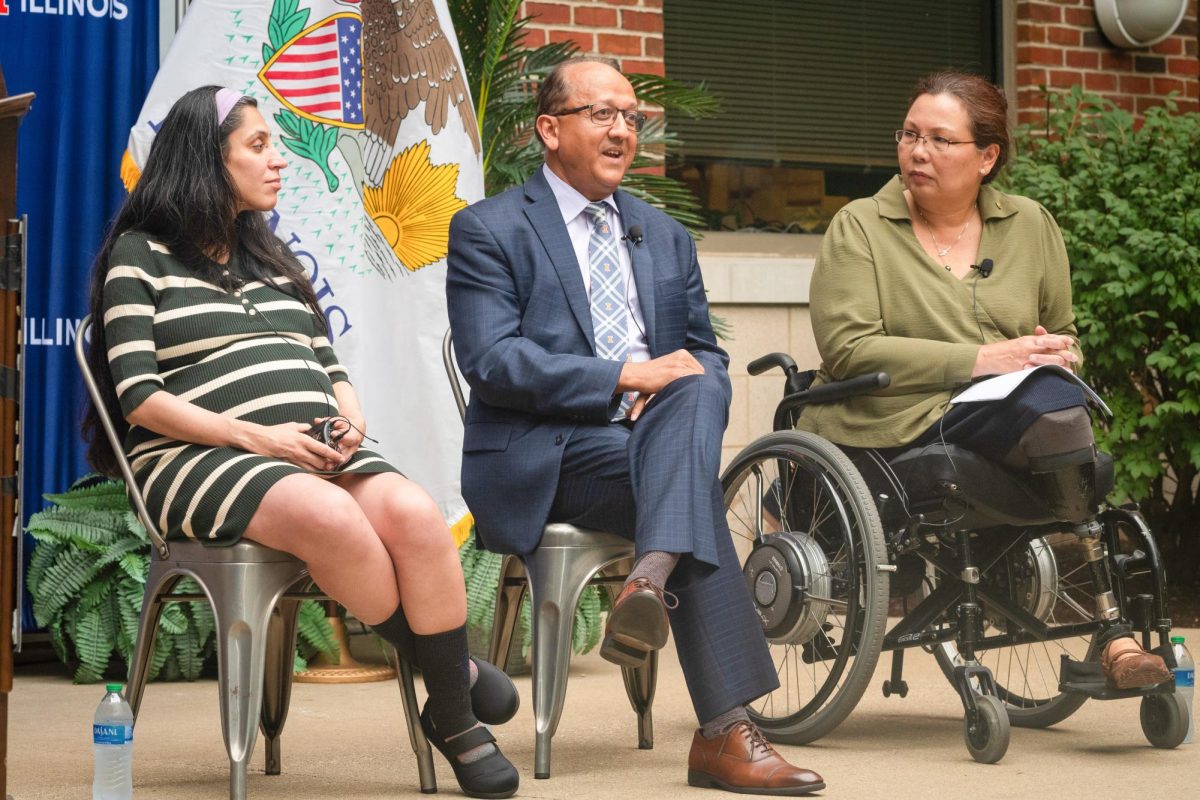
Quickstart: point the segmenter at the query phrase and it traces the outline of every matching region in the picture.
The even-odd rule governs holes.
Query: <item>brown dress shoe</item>
[[[668,605],[667,597],[674,601],[674,596],[653,585],[647,578],[637,578],[625,585],[613,603],[612,609],[609,613],[600,653],[605,659],[622,666],[639,666],[644,662],[650,651],[661,649],[666,643],[669,627],[666,610],[676,604]]]
[[[1110,641],[1105,647],[1100,658],[1101,668],[1109,685],[1118,689],[1133,689],[1157,685],[1171,679],[1172,673],[1160,656],[1147,652],[1133,637],[1123,637]]]
[[[775,751],[756,726],[748,722],[737,722],[727,733],[709,739],[705,738],[699,730],[695,732],[688,760],[688,783],[692,786],[721,789],[735,793],[790,796],[805,795],[826,788],[823,779],[813,771],[793,766]]]

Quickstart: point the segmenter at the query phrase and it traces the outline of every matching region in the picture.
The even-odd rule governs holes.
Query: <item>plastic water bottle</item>
[[[123,687],[118,683],[106,684],[106,693],[96,710],[93,723],[94,763],[93,800],[132,800],[132,746],[134,718],[130,707],[120,692]]]
[[[1176,693],[1182,697],[1188,718],[1188,730],[1183,742],[1188,743],[1193,742],[1195,735],[1195,719],[1193,709],[1195,677],[1195,663],[1190,653],[1184,644],[1185,640],[1183,636],[1171,636],[1172,648],[1177,665],[1175,672],[1175,685]]]

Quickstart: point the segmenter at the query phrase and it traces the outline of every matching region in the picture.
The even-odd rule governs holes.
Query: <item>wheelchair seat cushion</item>
[[[946,519],[960,523],[964,527],[986,527],[1000,525],[1029,525],[1053,522],[1054,518],[1042,497],[1016,475],[973,451],[955,445],[937,443],[908,451],[890,460],[889,464],[907,495],[910,512],[938,516],[943,512]]]

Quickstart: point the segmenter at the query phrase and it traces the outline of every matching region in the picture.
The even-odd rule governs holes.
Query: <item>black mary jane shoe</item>
[[[519,783],[519,773],[496,746],[494,737],[486,728],[479,726],[445,741],[437,731],[426,706],[419,719],[427,739],[448,761],[463,793],[470,797],[491,799],[508,798],[516,793]],[[461,762],[457,757],[468,751],[485,744],[494,744],[493,752],[481,759],[468,763]]]
[[[471,658],[477,669],[477,679],[470,692],[473,713],[477,720],[487,725],[501,725],[511,720],[519,708],[520,697],[514,683],[506,673],[490,663],[479,659]]]

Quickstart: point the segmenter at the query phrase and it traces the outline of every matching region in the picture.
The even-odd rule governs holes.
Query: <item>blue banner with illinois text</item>
[[[87,470],[79,429],[85,395],[71,349],[79,322],[87,312],[91,264],[108,223],[126,194],[119,175],[127,138],[159,66],[159,0],[0,0],[0,62],[9,94],[37,93],[31,109],[22,122],[18,142],[17,213],[29,215],[23,348],[24,400],[22,407],[22,505],[24,518],[43,507],[42,493],[62,491]],[[34,628],[26,602],[25,629]]]

